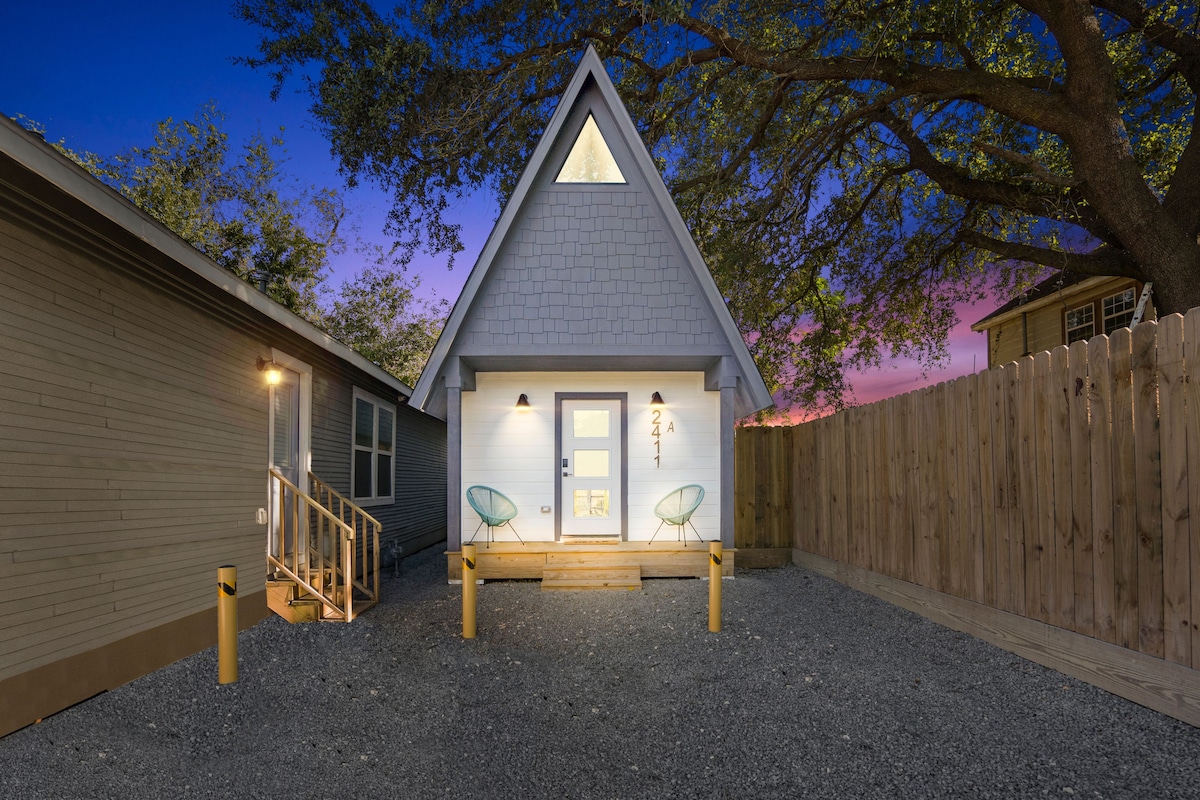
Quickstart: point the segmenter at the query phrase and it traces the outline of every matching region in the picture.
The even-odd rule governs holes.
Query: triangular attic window
[[[555,181],[557,183],[625,183],[625,179],[590,113],[584,125]]]

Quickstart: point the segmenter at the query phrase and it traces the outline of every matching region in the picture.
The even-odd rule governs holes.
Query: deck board
[[[546,567],[577,566],[607,567],[638,566],[643,578],[674,577],[708,577],[708,544],[697,542],[685,546],[681,543],[622,542],[618,544],[581,545],[577,543],[529,542],[524,545],[513,542],[496,542],[489,545],[479,545],[477,551],[477,577],[484,580],[525,579],[542,579]],[[448,581],[461,582],[461,551],[447,551]],[[723,553],[722,576],[733,576],[736,550],[726,548]]]

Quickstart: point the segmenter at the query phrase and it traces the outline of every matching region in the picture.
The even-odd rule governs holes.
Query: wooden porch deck
[[[529,542],[523,545],[517,542],[496,542],[489,544],[477,540],[477,578],[484,580],[509,579],[527,579],[544,580],[543,588],[636,588],[637,584],[612,580],[610,576],[636,568],[635,578],[674,577],[708,577],[708,542],[650,542],[583,543]],[[461,551],[447,551],[448,580],[459,583],[462,578]],[[733,576],[736,550],[727,548],[722,555],[722,576]]]

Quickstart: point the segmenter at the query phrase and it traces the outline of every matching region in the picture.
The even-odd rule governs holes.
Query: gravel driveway
[[[725,585],[724,631],[707,632],[707,583],[695,580],[647,580],[641,592],[542,593],[536,582],[496,582],[479,587],[478,639],[462,641],[460,592],[444,582],[445,556],[435,547],[405,560],[400,578],[385,581],[384,602],[352,624],[289,625],[273,617],[240,636],[240,682],[219,687],[214,648],[0,739],[0,798],[518,798],[1021,798],[1025,797],[1200,798],[1200,731],[796,567],[738,573]]]

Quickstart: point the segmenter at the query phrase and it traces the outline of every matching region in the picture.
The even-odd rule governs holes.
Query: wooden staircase
[[[292,483],[278,471],[271,469],[269,473],[271,481],[275,523],[268,526],[268,564],[267,601],[272,611],[290,622],[302,622],[322,620],[347,622],[379,602],[380,524],[376,519],[338,493],[310,472],[308,476],[311,493]]]
[[[563,564],[552,566],[548,565],[544,568],[541,584],[542,591],[581,590],[641,590],[641,568],[635,564],[603,564],[599,565],[579,564]]]
[[[285,579],[267,580],[267,603],[270,610],[290,623],[313,622],[322,618],[322,604],[320,600],[302,590],[297,583]]]

